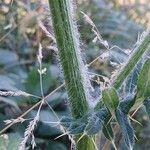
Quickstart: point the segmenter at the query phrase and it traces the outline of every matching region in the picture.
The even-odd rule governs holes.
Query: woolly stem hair
[[[72,116],[76,119],[82,117],[88,110],[89,112],[89,106],[88,102],[90,101],[89,82],[90,84],[88,77],[87,79],[86,71],[86,67],[85,67],[81,58],[80,50],[80,46],[79,35],[78,33],[76,24],[74,20],[74,9],[72,0],[49,0],[50,9],[51,13],[54,31],[56,39],[56,41],[59,53],[60,61],[63,71],[65,82],[66,89],[69,97],[69,102],[71,110]],[[77,150],[95,150],[94,145],[92,141],[89,137],[85,136],[76,144],[76,146]],[[78,140],[81,135],[79,135],[74,137],[77,142]]]

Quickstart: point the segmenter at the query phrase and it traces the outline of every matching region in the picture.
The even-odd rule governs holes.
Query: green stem
[[[149,50],[150,46],[150,30],[147,30],[147,31],[143,33],[143,35],[140,40],[135,44],[137,45],[133,53],[130,57],[128,61],[124,66],[116,77],[113,83],[112,82],[112,87],[113,87],[117,90],[119,89],[124,81],[127,77],[132,71],[145,52]],[[102,101],[99,101],[95,107],[95,109],[99,109],[99,105],[101,106]],[[137,108],[140,104],[138,103],[136,103],[132,109],[132,110]]]
[[[137,46],[134,51],[133,53],[126,64],[125,65],[117,76],[112,85],[114,88],[119,89],[126,78],[131,72],[137,63],[140,59],[143,54],[149,49],[150,45],[150,30],[149,30],[145,33],[144,34],[141,40],[139,41],[141,42],[137,42]]]
[[[54,30],[58,49],[59,51],[60,61],[63,70],[66,88],[69,98],[69,102],[71,110],[72,116],[76,119],[82,117],[89,109],[88,101],[90,96],[87,83],[89,83],[89,81],[86,76],[85,73],[86,75],[85,67],[81,58],[79,42],[79,37],[76,25],[74,21],[73,20],[73,10],[72,1],[70,0],[49,0],[49,2],[51,13]],[[94,145],[92,141],[89,137],[85,136],[76,144],[77,150],[95,150]],[[75,140],[78,140],[79,136],[75,136]]]

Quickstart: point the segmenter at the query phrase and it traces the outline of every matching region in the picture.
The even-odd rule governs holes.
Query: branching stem
[[[126,64],[124,66],[120,72],[117,76],[112,85],[114,88],[119,89],[126,78],[131,72],[140,59],[143,55],[150,47],[150,30],[146,31],[148,32],[143,33],[143,35],[140,40],[141,41],[139,41],[135,44],[137,45],[133,53]]]

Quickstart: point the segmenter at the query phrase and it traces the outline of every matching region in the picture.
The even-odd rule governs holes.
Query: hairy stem
[[[72,0],[49,0],[49,2],[51,13],[54,30],[58,49],[59,51],[60,63],[61,63],[64,75],[66,88],[69,98],[69,102],[71,110],[72,116],[76,119],[82,117],[89,109],[88,103],[90,95],[89,92],[87,83],[90,81],[86,78],[86,74],[85,67],[81,58],[79,42],[79,36],[78,34],[76,25],[73,19],[73,9]],[[92,141],[89,137],[85,136],[76,144],[77,150],[95,150],[94,145]],[[80,136],[75,136],[75,140],[77,141],[79,137]]]
[[[130,57],[128,61],[124,66],[116,77],[112,84],[112,88],[113,87],[117,90],[119,89],[124,81],[127,77],[132,71],[140,59],[144,54],[144,53],[148,51],[150,47],[150,29],[147,30],[147,31],[143,33],[141,39],[136,43],[136,47],[133,53]],[[142,105],[139,103],[135,103],[132,109],[131,110],[137,109],[139,105]],[[100,106],[102,101],[100,100],[95,107],[95,109],[99,108],[99,104]]]
[[[122,84],[126,78],[131,72],[137,63],[140,59],[143,54],[150,48],[150,30],[147,31],[147,32],[143,34],[143,36],[140,41],[137,42],[137,45],[133,53],[126,64],[125,65],[120,72],[114,81],[112,85],[114,88],[119,89]]]

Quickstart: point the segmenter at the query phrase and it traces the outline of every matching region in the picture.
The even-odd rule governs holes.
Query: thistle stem
[[[50,9],[51,13],[54,31],[56,39],[56,41],[59,53],[60,61],[63,70],[66,88],[69,98],[69,102],[71,110],[72,116],[76,119],[82,117],[89,109],[88,101],[90,96],[87,84],[89,81],[86,77],[86,72],[85,67],[81,58],[80,49],[79,42],[80,44],[76,23],[74,22],[73,9],[72,0],[49,0]],[[89,137],[85,136],[77,143],[76,141],[76,144],[77,150],[95,150],[94,145],[92,141]],[[78,141],[79,136],[75,136],[74,140]]]
[[[149,30],[145,33],[143,33],[143,36],[140,41],[137,42],[137,45],[133,53],[130,57],[128,61],[117,76],[116,78],[112,84],[113,87],[117,89],[119,89],[126,78],[131,72],[140,59],[143,55],[150,47],[150,30]]]

